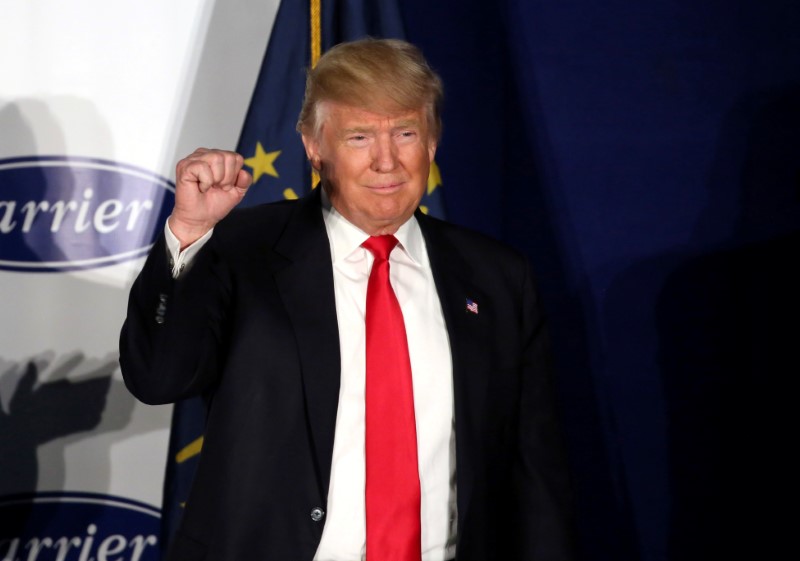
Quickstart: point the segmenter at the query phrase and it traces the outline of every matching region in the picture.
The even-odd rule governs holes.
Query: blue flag
[[[314,64],[316,56],[336,44],[369,36],[379,38],[404,38],[404,29],[396,0],[283,0],[280,5],[237,148],[245,159],[245,167],[253,176],[253,183],[241,205],[249,206],[272,201],[302,197],[312,189],[312,175],[299,134],[295,129],[304,94],[306,69]],[[177,403],[174,408],[163,503],[161,549],[167,548],[176,529],[196,470],[202,445],[205,410],[202,400],[198,398]],[[438,167],[433,163],[426,193],[421,203],[422,211],[443,218],[443,207],[438,187],[441,183]]]

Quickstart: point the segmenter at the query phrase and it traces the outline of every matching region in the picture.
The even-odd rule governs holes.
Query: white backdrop
[[[175,161],[198,146],[235,147],[279,0],[0,0],[0,166],[11,159],[44,156],[96,159],[138,168],[173,181]],[[118,335],[124,316],[128,288],[142,264],[142,257],[110,265],[79,270],[61,267],[47,273],[0,267],[0,454],[5,483],[0,485],[0,493],[64,491],[106,494],[160,506],[170,409],[137,404],[123,386],[116,362]],[[25,203],[26,186],[5,184],[0,173],[0,217]],[[113,373],[109,389],[96,394],[76,391],[84,382]],[[0,231],[0,254],[12,251],[15,238]],[[74,188],[71,197],[79,203],[82,190]],[[23,456],[35,452],[28,466]]]

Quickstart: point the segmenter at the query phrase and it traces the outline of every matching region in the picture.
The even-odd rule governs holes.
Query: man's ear
[[[437,144],[435,140],[431,140],[428,145],[427,150],[428,148],[429,161],[432,163],[434,160],[437,147]]]
[[[304,145],[307,157],[313,169],[319,172],[321,169],[321,159],[319,153],[319,141],[314,136],[304,133],[302,135],[302,141]]]

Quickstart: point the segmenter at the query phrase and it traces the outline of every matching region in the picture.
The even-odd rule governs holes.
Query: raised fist
[[[252,181],[250,174],[242,169],[243,157],[235,152],[212,149],[198,148],[195,152],[178,162],[176,169],[176,193],[175,206],[169,221],[169,227],[181,243],[182,248],[189,245],[201,237],[223,218],[241,201]]]

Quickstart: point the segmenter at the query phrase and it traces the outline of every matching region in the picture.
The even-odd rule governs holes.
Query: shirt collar
[[[333,262],[343,260],[354,254],[358,250],[363,250],[360,245],[370,236],[359,228],[350,222],[333,207],[324,189],[320,185],[323,216],[329,239],[331,243]],[[425,249],[423,236],[416,218],[412,215],[397,231],[394,235],[398,240],[398,245],[401,249],[415,265],[422,265],[425,261]]]

